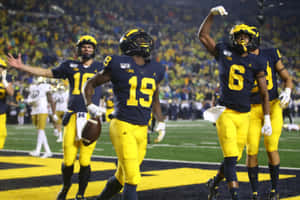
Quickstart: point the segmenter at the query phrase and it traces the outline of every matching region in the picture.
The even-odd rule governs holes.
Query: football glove
[[[280,102],[281,109],[282,108],[288,107],[287,106],[291,98],[291,88],[285,88],[280,94],[279,96]]]
[[[7,72],[8,71],[4,70],[2,72],[2,82],[5,88],[7,88],[9,84],[7,80],[6,79]]]
[[[270,136],[272,133],[272,128],[271,124],[270,115],[264,115],[264,123],[261,131],[263,135],[268,136]]]
[[[228,13],[223,6],[215,6],[217,7],[213,7],[210,11],[213,15],[222,15],[220,16],[228,15]]]
[[[106,110],[106,109],[102,107],[100,107],[94,104],[89,104],[87,107],[87,109],[92,118],[99,116],[100,116],[107,111]]]
[[[165,135],[165,130],[166,126],[165,122],[158,122],[158,124],[155,130],[156,131],[158,132],[158,137],[153,141],[156,143],[161,142],[163,139]]]

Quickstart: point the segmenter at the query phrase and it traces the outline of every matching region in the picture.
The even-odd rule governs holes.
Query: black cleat
[[[65,200],[70,187],[63,187],[59,193],[58,192],[57,200]]]
[[[279,200],[280,198],[279,197],[279,193],[278,193],[275,191],[271,191],[269,195],[269,196],[268,200]]]
[[[209,179],[207,183],[206,184],[207,188],[208,187],[209,192],[208,196],[208,200],[216,200],[218,195],[218,186],[214,186],[214,179]]]

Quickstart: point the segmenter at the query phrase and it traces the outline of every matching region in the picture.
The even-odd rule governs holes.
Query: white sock
[[[39,130],[39,131],[42,135],[43,139],[43,143],[42,143],[44,147],[46,153],[51,153],[51,152],[47,139],[46,135],[44,130]]]
[[[58,133],[59,135],[58,130],[59,129],[54,129],[54,134],[55,136],[59,136]]]
[[[58,133],[58,138],[61,139],[62,139],[62,131]]]
[[[40,130],[38,130],[37,141],[36,150],[35,151],[39,153],[41,152],[41,149],[43,141],[43,133],[40,132]]]

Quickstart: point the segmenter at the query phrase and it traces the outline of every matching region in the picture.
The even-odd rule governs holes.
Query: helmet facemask
[[[260,38],[259,33],[256,28],[257,27],[251,26],[246,25],[244,24],[240,24],[242,25],[237,25],[231,30],[230,35],[230,40],[231,38],[233,48],[240,54],[247,53],[245,52],[253,51],[259,47],[260,43]],[[240,34],[244,34],[248,35],[249,39],[248,43],[246,44],[247,43],[243,40],[242,40],[238,42],[237,38],[238,38]]]
[[[143,31],[138,29],[135,29],[128,32],[121,37],[120,42],[120,48],[123,53],[124,54],[128,56],[133,56],[135,55],[140,56],[146,59],[149,59],[151,52],[153,48],[153,40],[150,35]]]
[[[244,39],[241,39],[239,42],[237,38],[238,38],[240,34],[243,34],[243,32],[237,32],[239,33],[235,33],[232,40],[234,49],[240,54],[242,54],[246,52],[248,52],[248,45]],[[251,38],[248,34],[247,35],[249,36],[249,40],[248,43],[250,42]]]

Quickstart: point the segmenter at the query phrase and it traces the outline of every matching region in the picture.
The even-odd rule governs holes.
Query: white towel
[[[81,139],[82,135],[82,130],[85,124],[86,124],[87,118],[87,113],[83,112],[80,112],[76,113],[76,124],[77,132],[76,139],[79,140]]]
[[[225,107],[223,106],[214,106],[216,107],[212,107],[208,109],[203,113],[204,119],[205,120],[215,123],[219,117],[225,109]]]

